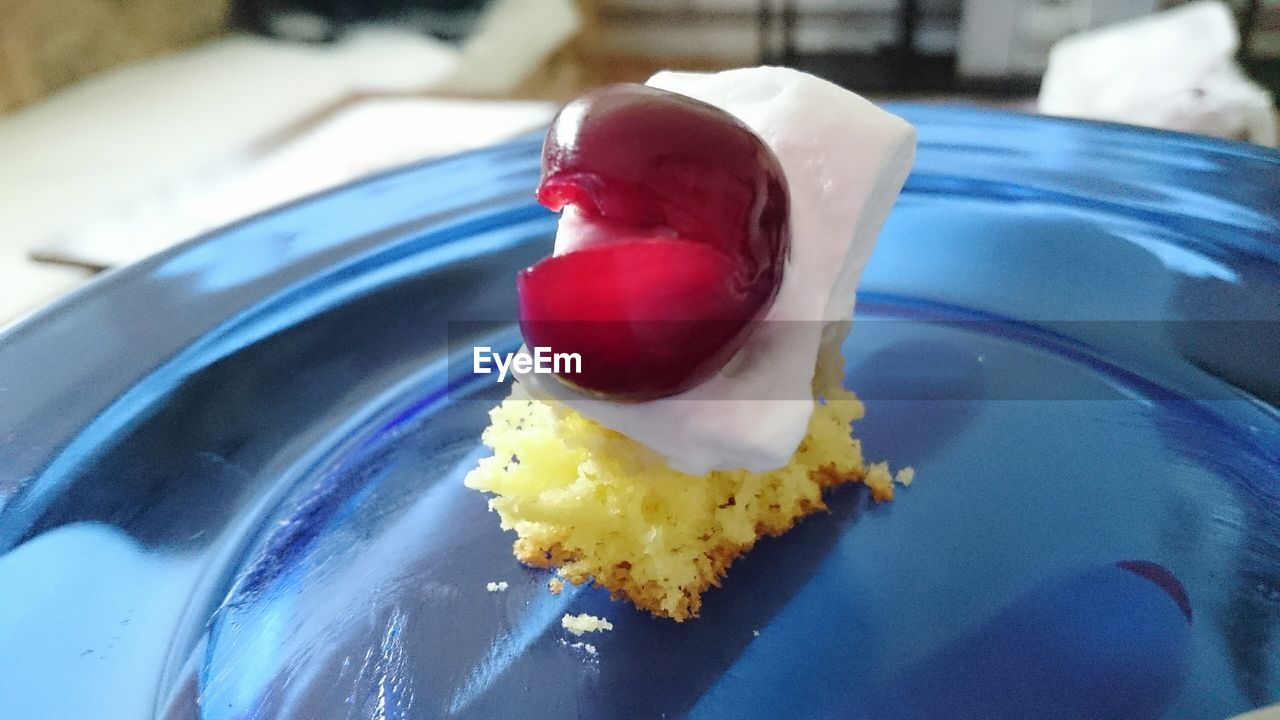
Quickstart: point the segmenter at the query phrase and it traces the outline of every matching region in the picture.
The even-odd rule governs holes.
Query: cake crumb
[[[563,638],[558,640],[559,645],[577,650],[581,650],[593,658],[598,657],[598,650],[595,645],[581,641],[570,643]]]
[[[873,501],[880,502],[893,499],[894,491],[893,476],[886,462],[880,462],[867,465],[866,474],[863,480],[870,490]]]
[[[904,486],[910,486],[914,479],[915,472],[913,467],[906,467],[897,471],[893,480],[898,484]]]
[[[758,630],[753,630],[752,633],[753,633],[753,637],[759,637],[760,635],[760,631]]]
[[[548,591],[553,595],[560,595],[564,588],[564,584],[563,581],[557,578],[553,578],[548,583]]]
[[[486,587],[487,591],[491,593],[500,592],[504,592],[508,589],[509,585],[507,581],[499,581],[495,582],[487,582]]]
[[[566,614],[562,617],[561,624],[564,629],[576,636],[580,636],[587,632],[598,632],[612,630],[613,626],[608,620],[583,613],[575,616]]]

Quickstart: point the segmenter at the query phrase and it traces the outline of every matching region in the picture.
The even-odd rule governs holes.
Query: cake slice
[[[865,408],[844,386],[840,344],[847,333],[858,277],[914,155],[914,131],[905,122],[824,81],[788,69],[758,68],[705,76],[662,73],[653,80],[665,91],[627,85],[597,91],[563,109],[548,134],[539,200],[563,212],[554,255],[520,274],[521,325],[527,345],[580,352],[583,370],[576,374],[521,373],[510,397],[494,410],[482,440],[495,451],[465,478],[467,486],[487,493],[504,529],[515,531],[514,555],[529,566],[552,568],[573,584],[593,582],[657,615],[681,621],[698,615],[704,590],[719,585],[731,563],[763,536],[783,534],[807,514],[826,509],[823,493],[840,485],[863,482],[877,501],[894,497],[894,479],[885,465],[867,465],[850,427]]]
[[[482,440],[495,451],[466,477],[466,486],[495,495],[488,504],[500,517],[503,530],[515,530],[514,555],[522,562],[533,567],[556,568],[562,578],[576,585],[592,581],[647,611],[681,621],[698,615],[703,591],[720,584],[731,563],[763,537],[781,535],[806,515],[826,509],[822,492],[849,483],[865,482],[876,501],[892,499],[895,485],[886,464],[867,465],[849,426],[863,415],[863,404],[839,384],[841,362],[836,347],[824,351],[813,392],[824,400],[811,416],[803,442],[786,465],[771,471],[715,470],[698,477],[675,470],[657,453],[561,404],[531,399],[521,386],[489,414],[492,422]]]

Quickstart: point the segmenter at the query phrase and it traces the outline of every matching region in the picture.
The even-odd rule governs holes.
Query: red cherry
[[[571,206],[592,231],[570,240],[568,253],[544,260],[519,274],[520,321],[527,344],[582,355],[582,372],[563,377],[576,386],[619,400],[645,400],[681,392],[709,378],[735,354],[767,311],[780,285],[789,243],[789,204],[785,176],[773,152],[747,127],[722,110],[687,97],[641,85],[616,85],[584,95],[566,106],[554,120],[544,145],[539,201],[553,211]]]

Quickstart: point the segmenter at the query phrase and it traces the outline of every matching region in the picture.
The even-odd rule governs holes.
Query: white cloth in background
[[[477,28],[462,48],[457,68],[452,77],[444,81],[442,90],[447,91],[498,97],[509,92],[547,57],[571,39],[581,27],[582,19],[575,0],[498,0],[488,7]]]
[[[1233,59],[1241,42],[1230,7],[1216,0],[1202,0],[1165,12],[1069,37],[1053,47],[1039,96],[1039,111],[1048,114],[1120,122],[1234,139],[1242,139],[1269,146],[1277,145],[1277,124],[1271,95],[1246,77]]]
[[[99,217],[65,237],[40,246],[36,252],[43,258],[98,267],[126,264],[242,218],[379,171],[416,161],[489,145],[547,125],[556,109],[552,103],[429,99],[408,97],[366,100],[340,110],[310,130],[259,157],[242,157],[139,197],[114,212]]]
[[[212,221],[237,219],[222,213],[238,206],[254,213],[265,206],[236,199],[232,178],[247,172],[246,183],[262,182],[263,173],[288,174],[286,160],[270,160],[266,169],[252,169],[263,143],[287,127],[361,94],[423,94],[438,92],[497,95],[511,91],[581,25],[573,0],[498,0],[462,49],[396,27],[357,27],[333,45],[307,45],[247,36],[230,36],[193,49],[99,74],[0,120],[0,325],[83,281],[86,271],[31,262],[32,253],[93,265],[116,265],[190,236],[181,234]],[[495,141],[529,127],[533,114],[526,108],[509,113],[483,105],[474,123],[459,119],[466,106],[443,104],[441,126],[462,136],[423,138],[424,105],[407,112],[419,123],[416,128],[390,119],[388,108],[378,108],[376,120],[354,115],[341,120],[359,126],[384,125],[404,147],[363,147],[386,161],[378,167]],[[350,178],[352,157],[339,154],[324,169],[310,168],[333,183]],[[135,246],[121,225],[125,215],[145,219]],[[107,228],[124,247],[107,250],[107,235],[91,242],[88,227]],[[315,182],[291,186],[293,194],[269,193],[270,198],[282,200],[321,189]],[[188,194],[192,187],[216,192],[222,201],[196,202]],[[167,219],[182,223],[163,233],[159,225]],[[170,200],[182,206],[170,212],[161,206]]]
[[[429,86],[453,72],[457,52],[440,43],[406,33],[370,29],[331,46],[309,46],[234,35],[193,49],[96,75],[20,111],[0,118],[0,297],[0,325],[82,282],[88,275],[84,270],[33,263],[29,254],[40,245],[71,232],[91,218],[113,212],[146,194],[238,153],[265,134],[357,90],[398,91]]]

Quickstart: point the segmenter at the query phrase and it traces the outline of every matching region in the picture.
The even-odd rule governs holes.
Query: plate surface
[[[855,427],[867,457],[915,467],[918,482],[880,506],[852,488],[784,538],[762,542],[706,600],[702,619],[681,624],[650,618],[589,588],[548,595],[546,574],[519,567],[482,496],[461,488],[461,478],[484,452],[477,439],[501,386],[449,381],[449,358],[481,339],[500,347],[518,342],[512,327],[449,322],[514,318],[513,272],[547,253],[555,220],[531,201],[538,168],[537,137],[391,173],[263,215],[107,276],[0,337],[0,717],[341,718],[1221,717],[1280,699],[1280,155],[1246,146],[1126,128],[951,108],[894,107],[920,128],[919,161],[866,272],[846,353],[849,384],[867,400],[868,416]],[[605,615],[613,631],[575,639],[558,627],[564,612]],[[1186,589],[1182,609],[1165,570]]]

